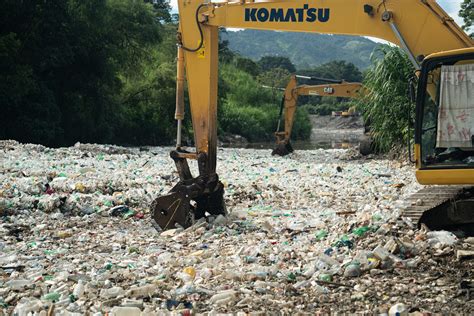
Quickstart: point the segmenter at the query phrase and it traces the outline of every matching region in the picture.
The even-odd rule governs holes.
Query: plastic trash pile
[[[271,157],[269,150],[220,149],[218,153],[218,172],[225,186],[229,216],[203,219],[188,229],[178,228],[161,232],[151,222],[147,207],[154,198],[167,192],[178,178],[168,154],[170,148],[127,148],[89,144],[55,149],[9,141],[0,141],[0,312],[17,315],[106,315],[148,315],[237,312],[294,313],[298,311],[319,312],[365,312],[394,315],[420,315],[425,312],[466,313],[473,310],[473,298],[465,288],[473,277],[472,253],[474,240],[443,231],[435,232],[417,230],[414,223],[399,217],[404,198],[420,188],[414,179],[412,166],[397,161],[348,159],[350,152],[343,150],[322,150],[300,151],[287,157]]]

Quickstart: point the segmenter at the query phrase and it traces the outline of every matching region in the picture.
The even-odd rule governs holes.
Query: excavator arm
[[[363,92],[363,87],[362,83],[352,82],[347,82],[343,80],[334,80],[323,78],[317,78],[304,76],[292,75],[288,83],[282,98],[282,105],[278,122],[277,131],[275,132],[276,142],[276,148],[272,151],[272,155],[284,156],[294,151],[290,143],[292,129],[297,105],[298,97],[301,95],[337,97],[350,98],[358,98]],[[322,82],[327,82],[326,84],[312,85],[297,85],[297,78]],[[280,124],[282,113],[284,117],[284,131],[280,131]]]
[[[178,130],[177,148],[171,154],[180,174],[180,182],[172,189],[170,193],[155,200],[152,205],[153,217],[164,230],[179,224],[187,227],[192,221],[189,215],[200,218],[206,212],[213,214],[224,214],[223,187],[216,174],[217,121],[218,27],[355,35],[376,37],[393,43],[403,48],[416,68],[420,69],[420,62],[430,54],[447,51],[451,54],[456,54],[456,50],[466,48],[472,53],[473,42],[437,4],[434,0],[314,0],[296,1],[274,0],[237,0],[233,1],[219,0],[178,0],[179,15],[178,54],[178,72],[185,70],[189,96],[196,151],[187,153],[180,146],[180,131]],[[177,91],[177,118],[179,128],[183,115],[182,108],[184,86],[182,81],[178,76]],[[188,158],[197,160],[200,174],[193,178],[187,164]],[[419,150],[414,151],[419,155]]]

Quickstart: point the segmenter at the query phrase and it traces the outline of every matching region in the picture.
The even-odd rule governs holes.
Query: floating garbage
[[[153,199],[170,190],[179,177],[168,154],[171,148],[150,147],[146,150],[105,145],[77,144],[72,147],[54,149],[11,141],[0,142],[0,314],[29,315],[85,315],[170,315],[250,313],[262,314],[327,313],[356,314],[400,314],[422,312],[462,314],[471,302],[458,292],[461,270],[472,271],[474,240],[458,238],[448,232],[425,232],[400,219],[400,207],[407,196],[419,189],[411,164],[385,159],[355,159],[348,150],[319,150],[301,151],[283,158],[271,157],[268,151],[248,149],[219,149],[217,169],[220,178],[226,186],[225,198],[229,215],[204,218],[188,228],[176,227],[165,232],[156,229],[151,220],[148,207]],[[190,164],[192,172],[197,174],[197,165]]]

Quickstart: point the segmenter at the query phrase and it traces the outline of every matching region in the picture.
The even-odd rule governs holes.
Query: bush
[[[382,46],[380,49],[383,55],[383,59],[374,61],[375,66],[367,72],[364,82],[365,86],[369,92],[365,98],[355,101],[357,108],[362,111],[365,121],[370,123],[370,128],[377,148],[381,151],[388,151],[394,144],[408,142],[409,129],[408,124],[408,114],[411,121],[414,117],[414,107],[407,95],[408,85],[409,78],[414,75],[414,69],[407,56],[400,48],[387,46]]]
[[[225,97],[227,100],[235,105],[241,105],[245,106],[249,105],[257,107],[261,105],[273,102],[272,90],[263,87],[254,79],[252,75],[238,68],[231,63],[229,64],[222,64],[220,67],[220,76],[226,88],[226,93]]]
[[[276,90],[265,88],[252,77],[252,75],[237,68],[232,64],[222,64],[220,74],[223,88],[221,90],[226,94],[222,97],[218,115],[220,132],[242,135],[250,141],[269,141],[274,139],[274,133],[277,126],[279,110],[279,101],[282,95],[279,91],[274,95]],[[305,139],[309,138],[311,131],[311,124],[306,110],[301,111],[297,111],[293,129],[293,138]]]
[[[220,122],[222,129],[226,132],[243,136],[250,141],[255,141],[270,140],[276,125],[277,112],[276,107],[266,106],[257,107],[247,106],[242,106],[231,101],[227,101],[224,105]]]
[[[310,120],[308,111],[304,108],[303,107],[299,107],[296,112],[295,118],[294,121],[292,135],[292,139],[305,140],[310,138],[312,127],[311,120]]]

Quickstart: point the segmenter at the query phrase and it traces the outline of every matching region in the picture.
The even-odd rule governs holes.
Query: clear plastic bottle
[[[113,288],[106,289],[102,289],[100,292],[100,296],[104,298],[109,299],[125,295],[125,292],[123,288],[119,287],[111,287]]]
[[[75,286],[73,290],[73,294],[75,298],[79,298],[83,296],[85,289],[85,284],[84,280],[79,280],[77,284]]]
[[[6,283],[7,286],[11,288],[9,289],[16,290],[20,290],[31,285],[32,282],[28,280],[22,279],[17,279],[15,280],[11,280],[7,282]]]

